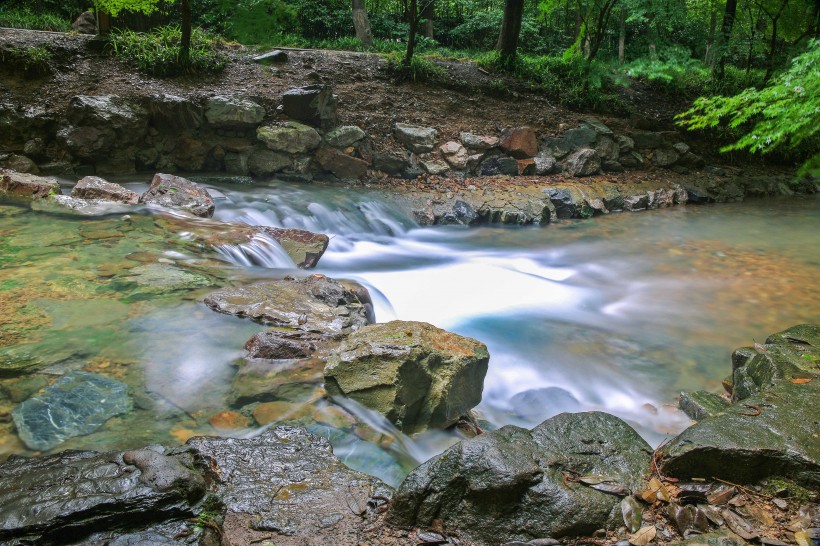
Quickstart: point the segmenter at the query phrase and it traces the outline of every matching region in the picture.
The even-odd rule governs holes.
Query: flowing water
[[[730,371],[730,351],[791,325],[820,319],[820,200],[796,198],[618,214],[539,227],[419,227],[384,195],[360,189],[202,178],[217,199],[216,220],[308,229],[333,236],[316,272],[359,281],[371,290],[378,322],[395,319],[423,321],[486,342],[492,355],[479,413],[486,428],[512,424],[532,426],[562,411],[603,410],[625,418],[654,445],[688,425],[688,419],[674,408],[680,390],[719,390],[721,381]],[[214,286],[294,274],[293,265],[273,240],[261,238],[245,245],[208,248],[166,226],[149,212],[90,217],[39,212],[14,204],[2,204],[0,216],[0,459],[12,453],[32,453],[17,437],[10,416],[12,409],[70,371],[83,370],[128,383],[133,410],[110,419],[94,433],[69,439],[53,449],[120,449],[153,442],[175,444],[194,434],[215,434],[208,418],[227,409],[243,343],[262,326],[212,312],[200,300]],[[346,462],[395,483],[404,471],[455,441],[455,435],[429,434],[407,439],[369,411],[343,400],[329,405],[312,391],[290,415],[328,437]],[[260,428],[245,422],[233,435],[254,435]],[[351,413],[364,425],[344,421]]]

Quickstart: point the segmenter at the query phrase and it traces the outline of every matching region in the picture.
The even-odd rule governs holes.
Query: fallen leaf
[[[721,486],[713,493],[707,496],[707,502],[711,505],[719,505],[724,504],[734,497],[736,493],[736,488],[732,486]]]
[[[593,489],[618,496],[625,496],[629,494],[629,490],[624,486],[620,484],[616,483],[600,483],[589,486]]]
[[[728,527],[743,539],[749,541],[757,538],[758,534],[755,528],[740,516],[730,510],[723,510],[722,515],[724,518]]]
[[[775,522],[774,518],[769,511],[759,507],[758,505],[750,504],[743,508],[747,514],[765,526],[772,526]]]
[[[800,531],[794,533],[794,538],[798,546],[811,546],[811,542],[807,531]]]
[[[667,503],[671,501],[671,496],[665,486],[656,478],[652,478],[649,483],[648,489],[656,494],[657,499]]]
[[[641,526],[643,509],[641,505],[636,501],[634,497],[625,497],[621,503],[621,509],[624,523],[631,534],[638,531]]]
[[[635,546],[645,546],[655,538],[657,532],[655,526],[647,526],[640,529],[635,533],[629,536],[629,543]]]
[[[796,384],[805,384],[811,382],[812,380],[811,378],[801,377],[797,378],[793,378],[789,380],[791,383]]]
[[[777,498],[772,501],[778,508],[782,510],[786,510],[788,507],[788,503],[786,500]]]

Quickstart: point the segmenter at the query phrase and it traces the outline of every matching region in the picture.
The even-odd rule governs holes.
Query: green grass
[[[10,8],[6,8],[0,7],[0,27],[38,30],[62,32],[67,32],[71,30],[71,21],[61,18],[57,15],[45,13],[34,13],[28,9]]]
[[[404,64],[404,52],[395,52],[387,55],[388,67],[388,71],[394,76],[401,81],[424,82],[430,82],[441,81],[446,77],[446,73],[444,69],[436,65],[432,60],[421,54],[415,54],[411,60],[409,66]]]
[[[165,77],[188,73],[210,73],[222,71],[229,58],[221,51],[221,38],[195,28],[192,34],[189,63],[185,66],[181,61],[181,49],[180,44],[181,32],[178,26],[160,27],[149,33],[142,33],[125,30],[117,31],[111,34],[110,48],[115,56],[136,66],[140,71],[153,76]]]
[[[19,69],[29,75],[43,75],[49,73],[52,68],[53,54],[46,47],[38,46],[36,47],[13,47],[4,49],[0,49],[0,59],[5,65]]]
[[[745,70],[730,66],[726,67],[723,79],[718,80],[713,75],[711,68],[699,60],[688,58],[688,51],[686,57],[653,60],[647,59],[639,59],[622,67],[622,73],[631,78],[645,82],[656,91],[669,95],[683,97],[691,100],[700,96],[717,95],[734,95],[749,87],[757,87],[762,83],[765,71],[761,69]]]

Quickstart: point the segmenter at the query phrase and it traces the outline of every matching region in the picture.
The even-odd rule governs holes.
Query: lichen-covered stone
[[[213,215],[215,208],[213,200],[207,190],[202,186],[182,177],[168,174],[156,173],[153,178],[150,187],[140,198],[140,202],[147,204],[154,204],[173,209],[185,211],[200,217],[209,217]]]
[[[298,122],[291,121],[280,125],[264,126],[257,128],[257,138],[265,144],[267,148],[275,152],[282,152],[292,154],[308,152],[317,148],[323,139],[314,128]]]
[[[237,129],[248,129],[256,126],[261,123],[265,115],[265,108],[253,101],[242,97],[230,96],[216,96],[207,100],[205,108],[205,117],[210,125],[220,128]]]
[[[344,340],[338,350],[332,353],[325,369],[325,386],[329,394],[346,396],[383,414],[403,431],[410,433],[432,428],[444,428],[455,424],[460,416],[466,413],[480,402],[489,356],[485,345],[473,339],[460,336],[421,322],[392,321],[388,323],[369,326],[356,331]]]
[[[396,139],[407,147],[411,151],[415,153],[427,153],[432,151],[434,147],[437,133],[436,129],[429,127],[419,127],[397,122],[394,129],[394,135]]]
[[[61,194],[59,183],[53,180],[26,173],[20,173],[10,170],[4,169],[0,171],[0,192],[9,195],[34,199],[41,199],[53,195],[57,195]]]
[[[112,201],[132,205],[138,204],[140,195],[117,184],[109,182],[101,178],[94,176],[86,176],[78,181],[72,190],[71,196],[83,199]]]

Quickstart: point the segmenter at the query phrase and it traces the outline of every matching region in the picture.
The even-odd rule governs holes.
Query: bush
[[[445,70],[430,60],[425,58],[421,55],[414,55],[409,66],[404,64],[404,52],[391,53],[387,58],[388,62],[387,71],[401,81],[424,82],[430,82],[441,81],[445,76]]]
[[[480,50],[485,51],[494,49],[496,44],[503,17],[503,11],[479,12],[474,14],[461,24],[455,27],[442,39],[457,49]],[[544,49],[544,40],[540,37],[537,27],[531,18],[523,17],[519,40],[519,48],[521,53],[528,54],[540,54],[547,53]]]
[[[218,72],[227,64],[227,56],[220,51],[221,39],[199,29],[193,29],[189,60],[187,66],[181,62],[180,52],[181,29],[175,26],[160,27],[149,33],[140,33],[127,30],[116,31],[111,34],[110,46],[115,56],[132,64],[144,73],[160,77],[177,75],[183,73],[206,72]]]
[[[291,0],[290,4],[293,6],[302,36],[309,39],[327,39],[353,35],[354,31],[352,22],[351,5],[349,0]]]
[[[238,2],[227,18],[224,24],[224,35],[245,44],[260,44],[268,42],[273,34],[294,32],[298,30],[298,22],[295,8],[280,0],[263,0]]]
[[[0,7],[0,27],[39,30],[61,32],[67,32],[71,30],[71,21],[51,13],[35,13],[27,8],[17,8],[11,9]]]

